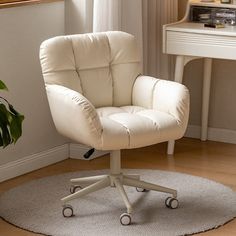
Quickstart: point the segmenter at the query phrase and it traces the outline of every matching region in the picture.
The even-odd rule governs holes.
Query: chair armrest
[[[155,109],[159,111],[167,113],[173,116],[177,120],[179,124],[183,125],[186,129],[189,115],[189,92],[187,88],[183,85],[172,81],[162,80],[147,76],[139,76],[136,80],[133,88],[132,99],[133,105],[140,106],[150,109]]]
[[[46,87],[47,95],[52,116],[55,125],[59,133],[70,138],[76,142],[80,142],[87,145],[95,148],[101,146],[101,139],[102,127],[97,113],[94,107],[84,96],[77,92],[63,86],[55,85],[47,85]]]

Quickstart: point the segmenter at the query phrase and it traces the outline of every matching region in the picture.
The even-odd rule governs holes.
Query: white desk
[[[175,80],[177,82],[182,83],[184,68],[189,61],[199,58],[204,58],[203,92],[202,103],[202,117],[201,140],[207,140],[208,120],[208,116],[210,92],[211,80],[212,58],[236,60],[236,26],[226,26],[226,28],[217,29],[204,27],[204,24],[198,23],[188,22],[190,6],[193,5],[201,5],[220,7],[236,8],[236,5],[230,4],[220,4],[219,1],[214,3],[203,3],[199,0],[190,0],[188,4],[184,19],[176,23],[165,25],[163,29],[163,52],[169,54],[176,55]],[[174,147],[174,143],[169,142],[170,153]]]

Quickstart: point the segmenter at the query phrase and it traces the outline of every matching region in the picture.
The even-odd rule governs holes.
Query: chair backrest
[[[82,93],[95,107],[112,106],[118,106],[131,105],[132,101],[132,88],[135,80],[141,72],[141,65],[140,56],[136,41],[132,35],[123,32],[113,31],[111,32],[73,35],[67,36],[60,36],[44,41],[41,46],[40,51],[40,57],[45,84],[54,84],[61,85]]]

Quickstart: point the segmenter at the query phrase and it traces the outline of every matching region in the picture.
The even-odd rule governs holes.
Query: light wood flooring
[[[126,150],[122,151],[122,167],[126,168],[155,169],[175,171],[208,178],[229,186],[236,191],[236,145],[214,142],[210,141],[204,142],[194,139],[184,138],[176,142],[175,156],[169,158],[166,154],[166,143],[134,150]],[[61,162],[33,172],[4,182],[0,184],[0,194],[5,191],[13,187],[34,179],[40,178],[46,176],[58,174],[71,171],[109,168],[109,156],[104,156],[91,161],[77,160],[69,159]],[[217,229],[202,233],[197,235],[204,236],[236,236],[236,219]],[[28,232],[15,227],[7,223],[0,219],[0,236],[34,236],[38,234]]]

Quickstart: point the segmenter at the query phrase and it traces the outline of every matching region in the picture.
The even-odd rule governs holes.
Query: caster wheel
[[[170,208],[169,203],[169,201],[173,198],[171,197],[167,197],[165,201],[165,203],[166,207]]]
[[[175,198],[169,197],[165,200],[165,204],[168,208],[173,209],[174,209],[178,208],[179,204],[178,200]]]
[[[120,219],[120,223],[125,226],[132,224],[131,223],[131,215],[127,213],[123,213],[122,215],[121,213]]]
[[[62,213],[64,217],[69,218],[67,217],[72,217],[73,215],[73,209],[71,205],[64,205],[63,208]]]
[[[72,185],[70,188],[70,193],[72,194],[81,189],[82,189],[82,187],[77,185]]]
[[[143,188],[136,187],[136,191],[139,192],[148,192],[148,190],[147,189],[143,189]]]

